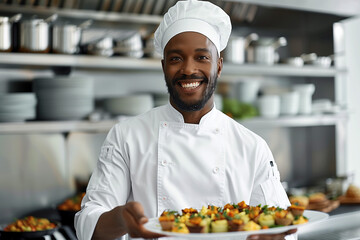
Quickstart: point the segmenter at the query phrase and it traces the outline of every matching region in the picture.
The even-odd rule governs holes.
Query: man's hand
[[[155,238],[164,237],[164,235],[153,233],[145,229],[143,225],[149,220],[145,217],[143,208],[141,204],[137,202],[130,202],[124,205],[116,207],[110,211],[102,214],[99,219],[96,226],[92,239],[94,240],[99,239],[104,240],[117,238],[127,233],[134,238]]]
[[[297,232],[297,229],[292,229],[290,230],[282,233],[276,234],[259,234],[251,235],[246,239],[249,240],[284,240],[287,235],[289,235],[293,234]]]
[[[155,238],[164,237],[164,235],[162,235],[150,232],[149,231],[145,229],[143,225],[149,220],[145,217],[143,208],[141,204],[137,202],[130,202],[123,206],[122,211],[122,217],[124,222],[125,228],[125,230],[131,237],[136,238],[142,237],[143,238]]]

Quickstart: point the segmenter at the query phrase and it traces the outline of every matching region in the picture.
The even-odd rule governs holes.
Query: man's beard
[[[201,77],[194,75],[189,76],[185,75],[182,75],[181,77],[170,80],[165,76],[166,83],[170,97],[175,105],[180,109],[184,111],[196,111],[201,110],[212,96],[215,90],[217,82],[217,74],[215,73],[213,77],[212,76],[213,81],[208,81],[210,80],[206,77]],[[175,87],[175,83],[176,85],[178,80],[183,80],[186,79],[203,79],[203,83],[201,84],[208,84],[208,85],[201,99],[201,100],[198,101],[194,103],[187,103],[181,100],[178,93],[176,92]]]

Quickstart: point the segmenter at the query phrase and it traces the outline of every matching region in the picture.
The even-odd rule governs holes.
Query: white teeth
[[[195,88],[199,86],[200,84],[200,82],[195,82],[191,83],[183,83],[180,85],[184,88]]]

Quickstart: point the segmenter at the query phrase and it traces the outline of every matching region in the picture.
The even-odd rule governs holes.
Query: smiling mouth
[[[185,83],[179,83],[180,86],[184,89],[188,89],[188,90],[197,88],[197,87],[201,85],[202,82],[196,81],[197,82]]]

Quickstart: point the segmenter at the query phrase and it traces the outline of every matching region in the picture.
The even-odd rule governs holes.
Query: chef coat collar
[[[217,126],[217,121],[215,120],[216,116],[217,108],[216,110],[215,102],[214,105],[212,109],[200,119],[199,126],[200,127],[212,127]],[[170,104],[170,101],[167,105],[168,110],[169,108],[170,117],[173,121],[186,124],[184,121],[183,115],[176,109]]]

